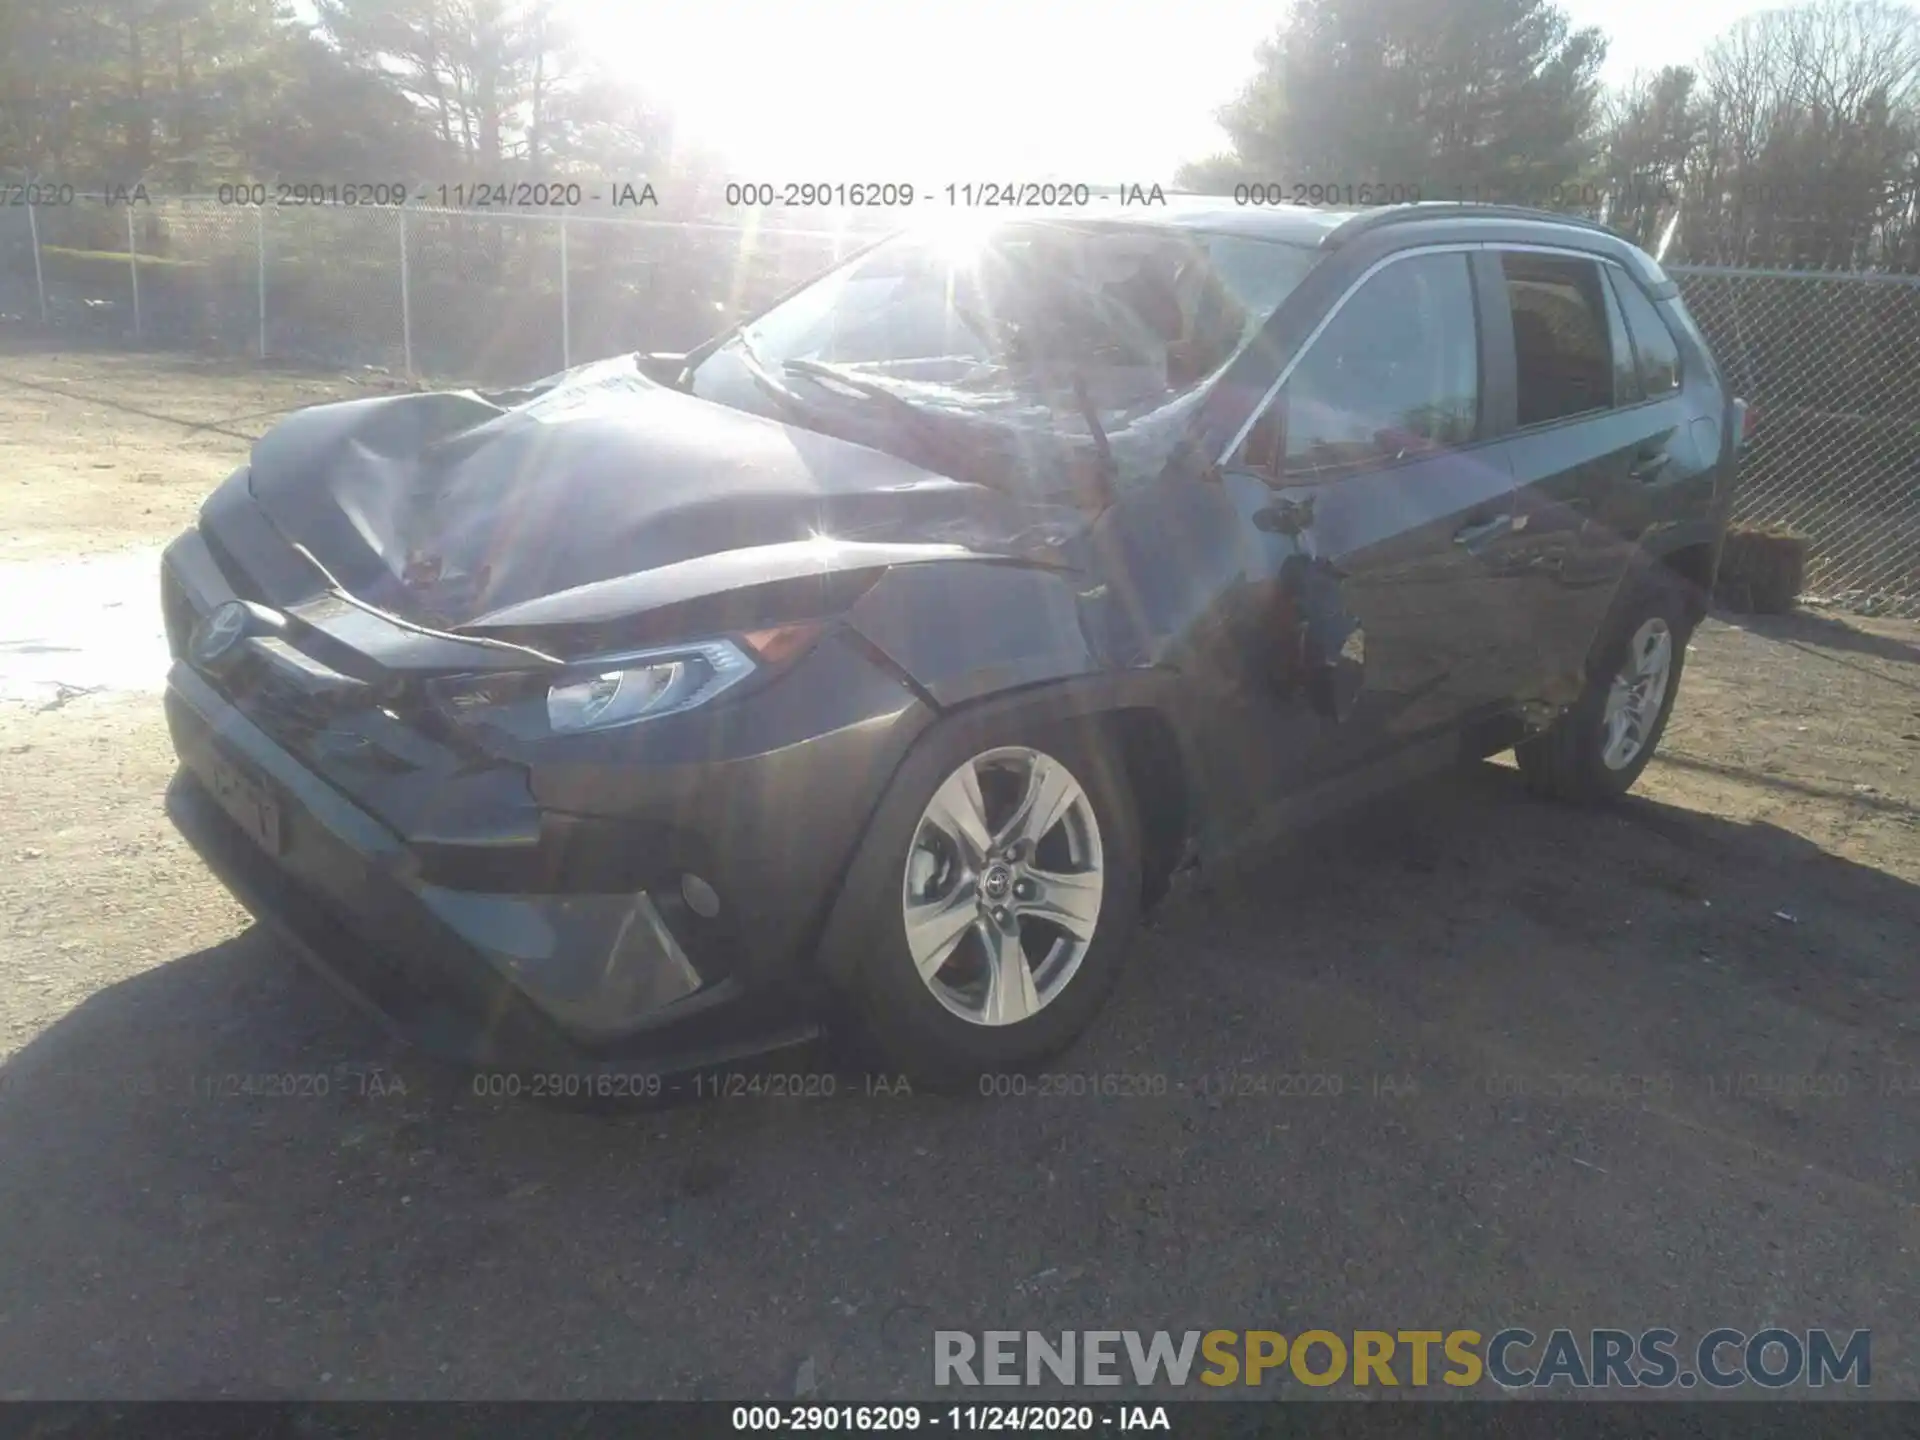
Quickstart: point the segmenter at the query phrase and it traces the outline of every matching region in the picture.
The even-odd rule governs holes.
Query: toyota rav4
[[[1075,1038],[1109,994],[1139,915],[1177,873],[1430,768],[1511,748],[1535,790],[1598,801],[1631,787],[1659,743],[1713,579],[1744,413],[1659,264],[1596,224],[1500,207],[1418,205],[1351,214],[1187,200],[1140,218],[1042,215],[909,232],[876,244],[689,354],[633,354],[576,368],[516,392],[391,395],[307,409],[270,431],[164,555],[162,595],[173,657],[165,706],[182,765],[168,798],[177,825],[241,900],[415,1040],[472,1062],[608,1074],[707,1065],[850,1021],[892,1065],[933,1084],[1038,1062]]]

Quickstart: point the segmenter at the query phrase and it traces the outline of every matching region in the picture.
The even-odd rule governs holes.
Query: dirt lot
[[[402,1052],[253,928],[171,835],[158,810],[171,756],[150,694],[0,706],[0,794],[6,806],[0,1068],[0,1396],[926,1396],[934,1328],[1650,1328],[1871,1327],[1874,1396],[1920,1397],[1920,973],[1920,627],[1804,615],[1703,628],[1664,751],[1630,802],[1596,813],[1529,802],[1506,765],[1449,778],[1178,891],[1140,943],[1113,1007],[1061,1070],[1162,1078],[1164,1096],[877,1097],[849,1070],[831,1100],[727,1100],[643,1114],[588,1116],[475,1097],[467,1080]],[[6,556],[75,554],[161,539],[241,456],[257,412],[353,390],[351,383],[95,356],[0,356]],[[326,1076],[325,1098],[224,1096],[223,1076]],[[1249,1093],[1225,1099],[1201,1082],[1225,1072]]]
[[[374,392],[391,382],[373,371],[355,375],[264,370],[244,362],[152,355],[23,351],[0,347],[0,560],[94,553],[175,533],[191,519],[202,497],[244,458],[248,444],[290,409]]]

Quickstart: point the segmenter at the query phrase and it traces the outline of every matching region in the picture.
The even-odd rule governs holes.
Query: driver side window
[[[1467,258],[1459,254],[1436,254],[1394,261],[1362,284],[1311,343],[1272,404],[1249,433],[1236,464],[1272,479],[1309,483],[1470,443],[1477,435],[1480,388],[1476,315]]]

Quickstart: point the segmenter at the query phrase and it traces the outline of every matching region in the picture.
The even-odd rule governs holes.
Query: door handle
[[[1482,522],[1468,525],[1455,533],[1453,539],[1455,544],[1470,547],[1503,534],[1523,530],[1526,525],[1526,517],[1507,512]]]
[[[1645,452],[1637,457],[1628,472],[1630,478],[1647,483],[1657,478],[1672,461],[1671,453],[1663,448],[1655,451]]]

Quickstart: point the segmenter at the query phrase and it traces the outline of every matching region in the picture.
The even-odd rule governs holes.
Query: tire
[[[1117,747],[1105,742],[1095,721],[1040,726],[1009,717],[976,723],[963,717],[927,737],[908,759],[883,800],[850,868],[839,906],[859,921],[843,938],[852,952],[846,982],[852,1017],[874,1060],[928,1090],[965,1091],[987,1074],[1030,1071],[1082,1034],[1111,991],[1138,926],[1141,897],[1141,848],[1136,810]],[[1036,772],[1025,756],[1038,756],[1057,794],[1056,766],[1080,795],[1040,838],[1039,848],[994,874],[994,847],[985,851],[954,832],[1004,830]],[[995,950],[1011,931],[1033,988],[995,984],[996,969]],[[954,825],[957,777],[970,769],[987,819],[985,825]],[[1070,926],[1087,932],[1083,940],[1041,913],[1051,893],[1073,915]],[[951,927],[959,934],[943,961],[933,940]],[[909,931],[908,905],[937,921]],[[1098,871],[1098,902],[1088,899],[1086,879]],[[922,956],[933,956],[933,982],[922,979]],[[994,908],[1012,918],[998,927],[990,917]],[[993,906],[990,891],[1006,895],[1007,905]]]
[[[1577,803],[1603,802],[1628,792],[1651,760],[1669,719],[1681,682],[1687,646],[1696,620],[1683,580],[1655,573],[1642,578],[1611,619],[1595,652],[1586,687],[1578,701],[1547,731],[1516,746],[1515,755],[1529,791],[1542,796]],[[1618,739],[1609,720],[1610,699],[1632,653],[1643,654],[1662,632],[1671,650],[1656,705],[1641,705],[1637,726],[1638,736],[1623,764],[1618,750],[1609,758],[1609,745]]]

